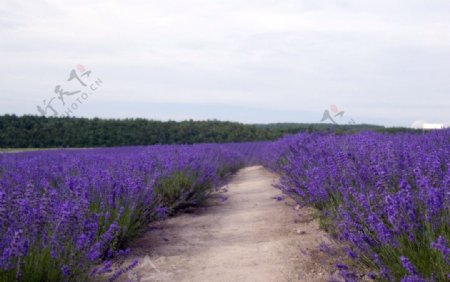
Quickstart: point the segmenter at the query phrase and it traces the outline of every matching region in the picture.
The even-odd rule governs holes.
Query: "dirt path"
[[[328,241],[324,233],[318,229],[318,222],[312,218],[312,211],[304,208],[300,209],[289,199],[277,200],[276,196],[281,195],[279,190],[273,187],[274,175],[262,167],[256,166],[241,169],[222,192],[215,195],[206,207],[197,208],[190,213],[184,213],[154,226],[143,236],[132,244],[132,256],[129,261],[139,257],[140,265],[122,277],[122,281],[231,281],[235,282],[248,281],[327,281],[330,267],[323,260],[325,255],[317,250],[321,241]]]

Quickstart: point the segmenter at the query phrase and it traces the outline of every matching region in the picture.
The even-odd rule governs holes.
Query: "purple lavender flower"
[[[413,275],[417,274],[416,268],[414,266],[409,260],[409,259],[403,256],[400,256],[400,259],[403,266],[407,271],[409,274]]]
[[[347,265],[343,264],[336,264],[336,267],[341,270],[348,270],[349,269]]]
[[[429,280],[423,278],[417,275],[410,275],[403,277],[401,280],[401,282],[428,282]]]
[[[61,270],[63,274],[63,276],[67,277],[68,276],[71,274],[71,270],[69,266],[65,265],[63,265],[61,269]]]
[[[449,248],[445,239],[443,236],[439,236],[437,240],[431,244],[432,248],[433,248],[441,252],[443,255],[446,261],[446,262],[450,264],[450,248]]]
[[[156,211],[159,218],[163,218],[167,217],[168,213],[168,208],[163,206],[159,206]]]

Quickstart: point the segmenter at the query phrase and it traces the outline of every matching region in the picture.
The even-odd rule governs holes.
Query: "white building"
[[[428,130],[437,129],[444,129],[446,126],[444,124],[438,123],[429,123],[422,121],[415,121],[411,126],[411,128],[418,129]]]

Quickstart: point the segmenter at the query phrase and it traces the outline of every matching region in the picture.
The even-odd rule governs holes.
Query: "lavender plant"
[[[102,269],[95,269],[89,277],[89,270],[101,260],[107,260],[122,253],[126,242],[138,234],[150,221],[166,216],[181,207],[200,203],[214,187],[220,184],[227,175],[241,167],[252,153],[254,144],[218,144],[136,147],[104,149],[42,151],[1,155],[0,164],[0,281],[77,281],[90,279],[96,275],[110,271],[107,262]]]
[[[380,280],[393,281],[448,281],[450,272],[449,260],[450,242],[450,129],[424,134],[383,134],[370,132],[347,135],[321,134],[302,134],[281,139],[271,145],[270,154],[263,158],[264,163],[282,175],[280,187],[300,202],[312,205],[321,210],[323,225],[338,238],[350,246],[348,257],[362,267],[377,270],[370,277]],[[354,280],[355,274],[346,268],[345,273],[348,281]]]
[[[353,267],[374,270],[367,275],[372,279],[390,281],[445,281],[449,280],[450,232],[450,130],[444,130],[425,134],[383,134],[370,132],[347,135],[339,135],[319,133],[289,136],[274,142],[177,146],[160,146],[101,149],[45,151],[0,155],[0,281],[60,281],[85,280],[110,271],[111,265],[107,263],[100,269],[94,268],[90,276],[86,274],[97,262],[123,254],[127,242],[138,234],[150,221],[164,217],[187,205],[198,204],[231,173],[244,165],[262,163],[281,174],[280,188],[303,204],[313,205],[322,212],[322,225],[347,246],[348,262],[336,265],[348,281],[357,280]],[[136,261],[132,265],[121,268],[121,273],[137,265]]]

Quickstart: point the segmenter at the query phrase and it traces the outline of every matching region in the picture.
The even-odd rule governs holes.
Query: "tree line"
[[[2,115],[0,119],[0,148],[26,148],[103,147],[139,145],[208,143],[274,140],[286,134],[292,134],[300,132],[326,131],[345,132],[364,130],[383,130],[385,127],[370,125],[348,125],[337,126],[329,124],[312,124],[290,123],[266,124],[244,124],[240,123],[214,120],[200,121],[187,120],[178,122],[174,121],[162,121],[142,119],[109,119],[91,118],[57,117]]]

